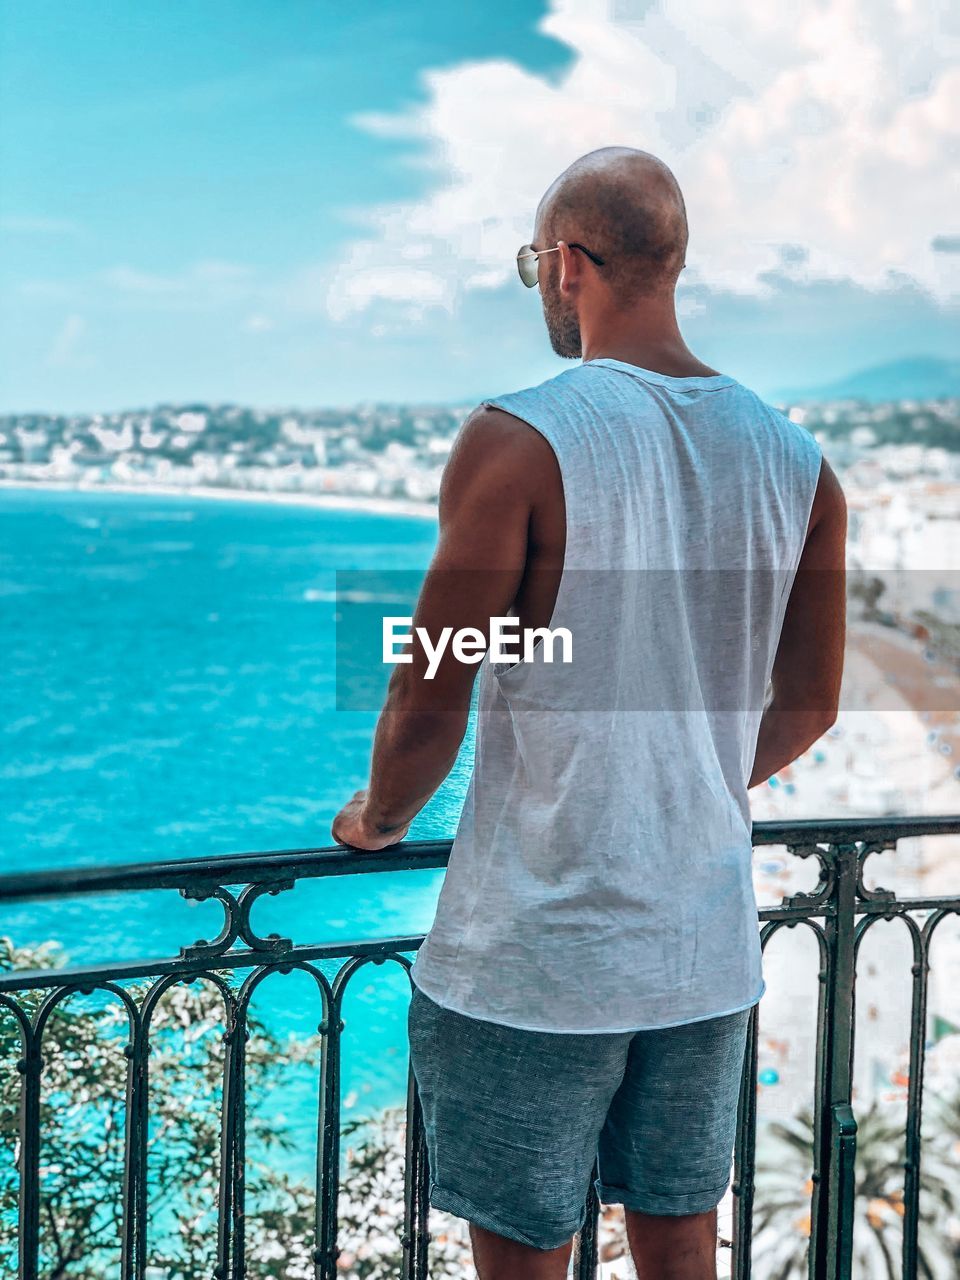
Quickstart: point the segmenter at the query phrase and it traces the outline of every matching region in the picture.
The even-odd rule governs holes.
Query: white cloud
[[[627,144],[653,151],[672,165],[684,191],[692,229],[685,282],[751,294],[769,291],[769,271],[801,279],[847,279],[871,289],[902,281],[905,274],[942,303],[960,292],[960,255],[937,252],[933,245],[960,232],[957,161],[960,144],[960,22],[937,0],[832,0],[786,8],[758,0],[555,0],[539,27],[571,48],[573,61],[561,75],[539,76],[506,59],[479,60],[425,73],[426,102],[404,114],[356,116],[356,125],[384,137],[419,140],[431,187],[421,199],[376,207],[366,218],[371,233],[352,242],[327,286],[328,307],[338,320],[374,304],[400,305],[411,319],[433,306],[451,310],[463,288],[491,288],[512,278],[515,247],[530,236],[535,207],[548,184],[577,156],[600,145]]]
[[[272,331],[275,327],[274,321],[269,316],[258,313],[252,313],[245,318],[242,325],[244,331],[253,333],[260,332],[267,332]]]
[[[0,218],[0,231],[5,233],[31,235],[76,235],[82,228],[73,220],[64,218],[28,215],[6,215]]]
[[[47,279],[27,279],[18,283],[15,287],[19,295],[29,300],[66,302],[70,300],[73,295],[72,287],[66,282],[61,280]]]
[[[215,260],[200,260],[179,271],[168,275],[147,272],[122,264],[103,271],[103,280],[114,289],[122,293],[155,296],[179,295],[194,298],[205,297],[214,300],[227,296],[239,296],[247,291],[251,268],[245,265]]]
[[[128,293],[156,295],[161,294],[180,293],[186,290],[186,281],[183,277],[162,275],[143,271],[126,265],[119,265],[103,271],[103,280],[117,290]]]
[[[87,330],[86,322],[81,315],[73,313],[67,316],[54,338],[46,358],[47,364],[52,367],[70,369],[88,367],[91,361],[83,355],[80,347]]]
[[[125,309],[133,308],[167,312],[193,312],[245,304],[257,313],[267,292],[267,286],[254,268],[246,264],[213,259],[199,259],[171,272],[148,271],[125,263],[66,279],[29,278],[18,281],[14,288],[23,298],[38,302],[53,301],[84,308],[102,303]]]
[[[387,263],[382,265],[369,263],[363,246],[354,246],[347,260],[334,277],[327,295],[327,308],[332,319],[338,321],[362,309],[370,298],[376,298],[398,304],[407,319],[417,320],[428,306],[437,306],[450,309],[452,299],[442,277],[431,269]]]

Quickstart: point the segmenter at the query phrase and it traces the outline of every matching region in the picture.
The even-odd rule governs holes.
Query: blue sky
[[[612,141],[656,150],[675,170],[686,193],[691,225],[690,271],[679,301],[684,335],[700,357],[769,393],[779,386],[826,382],[859,367],[908,354],[952,355],[958,344],[959,201],[949,179],[959,73],[935,14],[882,15],[881,6],[826,0],[807,23],[775,18],[755,0],[648,4],[639,0],[487,0],[483,3],[166,0],[0,0],[0,209],[3,360],[0,411],[107,411],[173,400],[228,400],[263,406],[347,404],[364,400],[469,401],[546,377],[564,367],[549,351],[536,294],[519,286],[512,261],[543,188],[577,154]]]

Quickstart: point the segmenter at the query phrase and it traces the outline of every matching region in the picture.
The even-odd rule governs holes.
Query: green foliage
[[[954,452],[960,451],[960,432],[956,418],[947,411],[934,412],[930,408],[912,409],[891,406],[881,414],[872,408],[865,412],[844,412],[831,419],[816,411],[805,424],[808,428],[813,429],[831,439],[845,439],[857,426],[868,425],[873,432],[876,446],[893,445],[921,445],[927,448],[941,448]]]
[[[93,996],[71,995],[54,1011],[43,1038],[40,1175],[41,1197],[41,1276],[46,1280],[96,1280],[117,1273],[122,1241],[122,1182],[125,1144],[128,1014],[118,996],[99,990]],[[149,1065],[148,1188],[148,1274],[152,1280],[192,1280],[212,1273],[215,1266],[225,1019],[224,1001],[214,982],[209,979],[173,984],[159,1000],[151,1021]],[[251,1014],[246,1052],[246,1235],[248,1280],[313,1280],[316,1218],[315,1189],[287,1172],[295,1139],[265,1106],[292,1061],[319,1070],[320,1038],[284,1041]],[[399,1271],[404,1199],[404,1113],[402,1109],[375,1120],[350,1120],[342,1132],[361,1138],[348,1152],[339,1194],[340,1270],[345,1280],[394,1280]],[[0,1274],[16,1273],[19,1110],[22,1078],[15,1066],[22,1053],[18,1023],[8,1010],[0,1010]],[[65,959],[54,944],[18,951],[6,938],[0,939],[0,972],[58,968]],[[432,1275],[463,1275],[466,1243],[444,1233],[433,1247]],[[33,1019],[48,993],[26,991],[20,997],[21,1008]],[[139,1004],[151,983],[118,983]]]
[[[341,1235],[341,1254],[338,1262],[344,1274],[362,1280],[395,1280],[401,1273],[404,1199],[405,1107],[386,1108],[372,1125],[359,1118],[346,1121],[340,1130],[345,1140],[367,1130],[363,1141],[346,1149],[346,1173],[341,1186],[338,1210]],[[463,1277],[473,1274],[468,1231],[465,1222],[437,1210],[431,1210],[430,1277]]]
[[[768,1126],[769,1147],[757,1161],[757,1196],[754,1214],[754,1268],[756,1276],[799,1280],[807,1276],[811,1223],[812,1174],[814,1153],[812,1113],[807,1109],[788,1122]],[[853,1274],[877,1280],[899,1280],[902,1243],[905,1131],[902,1121],[874,1103],[858,1120]],[[960,1134],[960,1095],[951,1103],[932,1098],[926,1106],[922,1145],[918,1275],[924,1280],[954,1280],[960,1259],[957,1240],[951,1237],[960,1211],[960,1188],[956,1176],[956,1160]]]

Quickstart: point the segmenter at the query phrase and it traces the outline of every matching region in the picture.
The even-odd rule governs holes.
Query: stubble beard
[[[581,334],[578,319],[575,310],[565,308],[548,284],[541,283],[541,291],[544,315],[550,343],[555,353],[562,358],[576,359],[582,356]]]

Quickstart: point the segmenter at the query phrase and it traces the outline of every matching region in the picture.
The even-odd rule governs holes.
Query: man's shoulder
[[[530,418],[482,401],[463,421],[446,463],[441,491],[441,507],[445,496],[455,496],[468,488],[478,491],[495,491],[511,494],[514,500],[534,502],[556,465],[551,444]]]
[[[492,425],[498,424],[501,432],[512,432],[520,443],[526,439],[528,448],[542,449],[545,440],[553,443],[555,423],[568,411],[573,383],[581,378],[584,365],[576,365],[540,382],[483,398],[470,416],[484,419]]]
[[[821,453],[820,445],[813,434],[796,418],[782,408],[766,400],[757,391],[740,383],[736,383],[745,400],[765,423],[769,431],[780,438],[784,443],[805,454],[818,457]]]
[[[521,391],[483,400],[467,415],[460,428],[453,452],[463,455],[470,454],[477,461],[480,457],[510,459],[517,465],[532,462],[548,447],[538,422],[539,416],[524,398]]]
[[[555,432],[552,426],[553,415],[546,407],[549,401],[541,389],[557,382],[573,370],[566,370],[557,377],[540,384],[481,400],[462,423],[452,450],[450,459],[456,466],[496,473],[503,471],[524,477],[535,488],[545,473],[552,473],[555,466]]]
[[[579,364],[562,370],[556,374],[537,383],[533,383],[488,397],[481,401],[481,407],[501,408],[509,403],[519,404],[537,399],[548,400],[555,396],[565,394],[572,382],[580,380],[584,376],[585,364]]]

